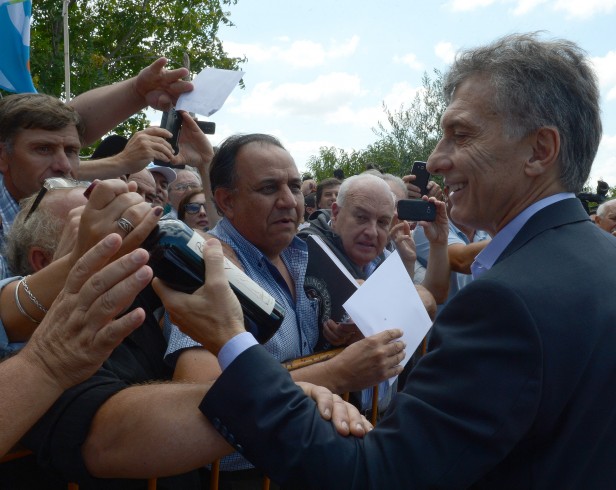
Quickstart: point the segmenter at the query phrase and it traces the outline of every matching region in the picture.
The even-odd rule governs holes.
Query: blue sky
[[[291,0],[239,0],[236,5],[227,7],[234,27],[223,27],[218,34],[231,55],[246,55],[244,90],[236,89],[221,110],[210,118],[218,124],[214,143],[235,132],[266,132],[278,136],[293,156],[301,172],[309,156],[316,154],[320,146],[361,149],[377,139],[372,130],[383,117],[382,102],[394,109],[411,100],[420,86],[423,72],[431,73],[434,68],[444,71],[458,49],[485,43],[508,33],[546,30],[549,37],[562,37],[575,41],[589,53],[597,70],[601,86],[604,135],[589,183],[594,187],[599,177],[616,187],[616,0],[465,0],[439,1],[383,0],[379,1],[349,0],[299,2]]]

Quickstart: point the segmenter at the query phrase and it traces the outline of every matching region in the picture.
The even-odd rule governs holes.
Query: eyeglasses
[[[190,182],[186,182],[188,183],[183,183],[177,184],[173,186],[172,187],[173,190],[182,191],[184,191],[188,189],[197,189],[201,188],[201,184]]]
[[[194,202],[190,203],[187,203],[184,207],[186,213],[189,214],[197,214],[200,210],[202,206],[204,210],[207,214],[206,206],[205,208],[206,204],[205,202]]]
[[[70,178],[56,177],[58,178],[49,178],[45,180],[43,185],[33,203],[24,221],[24,224],[38,207],[40,204],[47,191],[57,189],[69,189],[79,187],[88,187],[91,183],[88,181],[81,181]]]

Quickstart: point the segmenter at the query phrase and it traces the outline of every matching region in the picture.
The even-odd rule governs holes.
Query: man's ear
[[[338,215],[341,208],[337,203],[335,200],[332,204],[331,212],[332,218],[333,219],[337,218],[337,214]]]
[[[525,172],[528,176],[535,177],[550,171],[556,171],[559,175],[559,171],[556,166],[560,152],[560,136],[558,130],[554,127],[550,126],[546,126],[538,129],[535,133],[531,135],[532,155],[528,161],[525,168]]]
[[[234,215],[235,190],[230,189],[221,187],[215,189],[214,197],[217,205],[220,210],[224,216],[228,219],[232,220]]]
[[[332,204],[331,212],[331,216],[332,228],[334,228],[337,220],[337,217],[340,211],[341,207],[334,201]]]
[[[47,251],[40,247],[35,246],[30,249],[28,253],[28,261],[32,269],[37,272],[45,267],[51,263],[53,258],[51,254]]]

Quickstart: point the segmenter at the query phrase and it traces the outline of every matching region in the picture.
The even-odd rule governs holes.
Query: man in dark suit
[[[199,407],[218,430],[257,466],[263,468],[274,480],[292,487],[345,488],[492,488],[499,489],[558,488],[614,488],[616,484],[616,394],[616,307],[610,296],[616,285],[616,275],[608,264],[616,262],[616,240],[591,223],[575,195],[586,181],[601,137],[597,81],[583,51],[570,41],[541,40],[535,34],[507,36],[487,46],[460,53],[443,83],[448,106],[442,118],[443,136],[427,163],[431,173],[441,174],[450,190],[451,215],[457,222],[488,231],[494,238],[471,267],[476,280],[459,292],[435,320],[427,353],[412,372],[379,425],[362,439],[338,437],[320,418],[285,373],[242,333],[241,313],[219,274],[219,246],[208,242],[206,253],[208,273],[205,292],[190,296],[164,290],[167,309],[201,311],[182,323],[184,329],[218,355],[224,370]]]

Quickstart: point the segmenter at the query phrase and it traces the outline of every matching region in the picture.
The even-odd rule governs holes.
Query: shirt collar
[[[493,266],[499,257],[530,218],[541,210],[550,205],[565,199],[575,198],[575,194],[571,193],[559,193],[542,199],[532,204],[525,209],[512,220],[495,235],[490,242],[476,257],[471,266],[471,270],[474,280]]]
[[[266,259],[269,263],[269,259],[253,244],[244,237],[232,224],[229,220],[223,217],[218,222],[214,228],[208,232],[214,236],[217,236],[217,228],[232,239],[232,240],[246,257],[249,260],[254,261],[255,264]],[[289,245],[280,255],[283,256],[291,249],[298,249],[307,253],[307,246],[304,241],[295,236]]]

